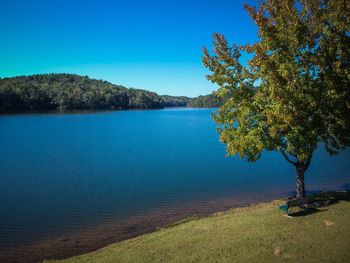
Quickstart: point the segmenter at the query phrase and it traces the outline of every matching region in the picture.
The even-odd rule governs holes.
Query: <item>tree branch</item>
[[[305,164],[305,170],[307,170],[308,169],[311,162],[312,157],[312,153],[309,158]]]
[[[290,163],[294,165],[295,167],[297,164],[298,163],[291,161],[293,160],[290,160],[286,153],[282,150],[280,150],[280,151],[285,159]]]
[[[281,145],[279,146],[283,149],[281,150],[284,151],[284,155],[287,147],[288,146],[282,145]],[[297,155],[296,154],[288,153],[290,155],[296,158],[297,158]]]

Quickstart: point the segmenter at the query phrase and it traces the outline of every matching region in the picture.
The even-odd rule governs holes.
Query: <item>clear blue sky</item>
[[[54,72],[75,73],[130,87],[146,89],[162,94],[196,96],[210,93],[216,87],[205,79],[206,71],[201,62],[202,46],[211,47],[211,39],[214,32],[224,33],[229,40],[241,44],[254,42],[256,38],[256,28],[243,8],[243,1],[237,0],[168,0],[158,1],[152,0],[78,1],[70,0],[54,1],[0,0],[0,77],[6,77]],[[254,0],[247,0],[248,4],[257,4]]]

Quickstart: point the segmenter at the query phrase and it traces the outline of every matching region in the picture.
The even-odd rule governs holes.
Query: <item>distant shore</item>
[[[82,76],[75,74],[55,74],[41,74],[0,79],[0,112],[43,110],[92,110],[145,109],[159,109],[167,107],[217,107],[221,105],[223,101],[213,94],[201,95],[196,97],[161,95],[147,90],[131,88],[127,88],[121,85],[117,85],[103,80],[91,79],[86,76]]]
[[[152,108],[141,108],[109,109],[63,109],[61,110],[57,109],[47,110],[27,110],[5,111],[0,111],[0,116],[5,115],[9,115],[30,114],[58,114],[56,115],[63,114],[84,114],[103,113],[117,111],[143,111],[164,110],[189,109],[215,109],[218,107],[200,107],[180,106],[176,106],[172,107]]]

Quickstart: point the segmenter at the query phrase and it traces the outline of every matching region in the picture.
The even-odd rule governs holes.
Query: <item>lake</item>
[[[46,256],[57,257],[70,256],[63,252],[65,246],[70,246],[75,255],[85,249],[91,250],[113,241],[119,240],[119,236],[130,237],[194,214],[202,215],[232,207],[292,195],[295,187],[295,170],[279,153],[267,152],[255,164],[235,157],[225,157],[225,146],[219,143],[215,125],[210,116],[214,109],[173,108],[160,110],[95,112],[64,114],[16,114],[0,116],[0,253],[4,258],[35,251],[35,245],[48,240],[54,240]],[[331,158],[320,146],[306,175],[306,188],[310,191],[323,189],[332,190],[348,188],[350,180],[350,150]],[[55,250],[58,244],[65,244],[61,250]]]

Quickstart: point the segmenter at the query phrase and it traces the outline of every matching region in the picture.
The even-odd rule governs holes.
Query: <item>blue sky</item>
[[[38,1],[0,0],[0,77],[7,77],[43,73],[60,72],[87,75],[92,78],[102,79],[129,87],[142,88],[162,94],[195,96],[211,93],[216,87],[205,79],[206,70],[201,63],[202,46],[211,47],[212,33],[217,32],[224,33],[229,41],[241,44],[250,43],[256,41],[256,28],[243,8],[243,3],[256,4],[254,0],[247,1],[233,0],[197,0],[144,1],[138,0],[116,1],[76,1],[72,0],[52,1]]]

